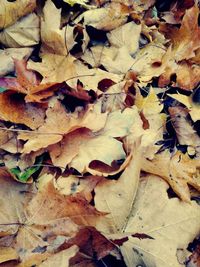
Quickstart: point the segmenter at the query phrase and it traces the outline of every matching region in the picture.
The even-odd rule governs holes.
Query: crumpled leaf
[[[148,173],[154,174],[159,176],[166,180],[172,188],[177,195],[184,201],[189,202],[190,200],[190,196],[189,185],[193,187],[200,192],[200,182],[197,176],[197,168],[199,168],[200,164],[198,159],[191,159],[187,154],[183,154],[178,150],[174,155],[170,155],[169,151],[166,150],[159,154],[156,154],[154,158],[151,160],[147,158],[144,159],[142,165],[142,170]]]
[[[175,107],[171,107],[170,106],[169,111],[171,118],[173,127],[174,127],[179,144],[184,145],[192,146],[197,153],[200,152],[200,138],[196,131],[194,130],[192,125],[190,121],[187,118],[188,112],[182,107],[177,106]]]
[[[124,46],[126,46],[130,54],[132,55],[138,50],[139,46],[139,41],[141,30],[141,25],[137,25],[137,24],[133,22],[129,22],[121,26],[116,29],[112,30],[111,32],[107,34],[110,44],[114,46],[115,47],[120,48]],[[134,39],[131,39],[130,36],[134,36]]]
[[[55,90],[57,90],[60,86],[61,85],[56,82],[44,84],[40,84],[40,82],[37,76],[34,72],[27,69],[27,65],[26,61],[22,60],[23,61],[15,60],[14,59],[17,76],[17,78],[8,78],[6,77],[0,78],[0,86],[1,86],[9,90],[20,93],[25,94],[25,101],[28,102],[38,102],[53,95]]]
[[[40,39],[39,26],[39,17],[34,13],[32,13],[22,18],[13,25],[4,29],[0,34],[0,42],[7,47],[11,47],[15,48],[20,47],[27,47],[32,46],[38,44]]]
[[[73,114],[67,113],[65,109],[57,99],[51,106],[51,103],[47,110],[45,123],[36,131],[28,133],[22,133],[19,135],[19,139],[24,140],[28,140],[25,144],[22,152],[26,154],[32,151],[36,151],[42,148],[45,148],[62,140],[64,135],[75,130],[79,128],[85,127],[90,129],[96,131],[100,130],[105,124],[106,119],[107,115],[106,113],[102,114],[97,111],[93,110],[93,108],[89,108],[87,112],[82,114],[77,114],[79,113]],[[96,119],[96,123],[91,124],[91,121],[95,121]]]
[[[129,10],[127,5],[122,3],[112,2],[105,7],[89,10],[80,15],[75,21],[75,22],[79,22],[83,17],[84,19],[84,23],[85,25],[89,25],[97,29],[108,31],[112,30],[124,24],[127,20],[128,14],[129,14]]]
[[[200,107],[199,105],[194,103],[191,98],[191,97],[185,95],[179,94],[168,94],[169,96],[178,101],[187,107],[189,111],[188,111],[193,121],[196,122],[198,120],[200,120]]]
[[[128,233],[143,233],[151,236],[154,239],[143,239],[139,240],[129,236],[129,240],[121,248],[126,264],[129,267],[140,265],[163,267],[179,267],[183,265],[178,262],[177,255],[179,249],[186,253],[183,263],[185,261],[188,254],[187,250],[188,243],[192,241],[199,231],[200,208],[196,202],[192,200],[191,204],[182,202],[176,198],[169,199],[167,193],[168,186],[166,182],[154,176],[148,176],[141,179],[139,190],[133,208],[132,215],[129,219],[125,232]]]
[[[180,29],[176,30],[176,29],[170,33],[172,39],[173,45],[173,47],[174,57],[176,61],[180,61],[185,59],[189,59],[195,56],[195,55],[194,51],[198,49],[200,46],[199,40],[200,36],[200,30],[198,24],[199,9],[196,3],[193,7],[187,10],[186,11],[184,16],[182,22]]]
[[[13,123],[24,124],[32,129],[35,129],[42,125],[44,121],[45,114],[45,110],[39,106],[31,104],[32,103],[25,103],[25,101],[20,96],[9,91],[0,94],[0,105],[1,107],[0,112],[0,116],[1,120],[13,122]]]
[[[1,1],[0,12],[0,29],[1,29],[5,28],[13,24],[20,18],[23,16],[28,15],[26,14],[33,12],[36,7],[36,0],[16,0],[15,3],[7,1],[8,0],[3,0]]]
[[[60,166],[64,168],[68,165],[76,169],[81,173],[88,171],[94,174],[93,170],[89,167],[91,162],[97,160],[106,164],[110,166],[114,160],[120,160],[125,158],[125,153],[122,146],[122,143],[114,138],[123,137],[129,134],[129,128],[133,123],[134,119],[134,115],[137,114],[137,109],[130,109],[128,108],[123,111],[124,112],[118,111],[113,112],[108,115],[107,120],[105,126],[100,133],[93,133],[86,129],[80,129],[76,131],[70,133],[64,137],[61,143],[57,144],[53,146],[49,149],[51,158],[54,164],[55,165]]]
[[[24,59],[25,61],[30,56],[33,50],[32,48],[7,48],[9,49],[0,50],[0,77],[2,77],[9,73],[14,71],[14,58],[20,60]]]

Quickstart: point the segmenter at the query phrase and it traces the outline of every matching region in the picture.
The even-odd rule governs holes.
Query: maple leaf
[[[141,164],[141,149],[137,147],[137,151],[132,150],[131,157],[132,157],[123,173],[118,180],[103,180],[96,186],[95,191],[95,198],[94,198],[96,209],[109,213],[105,217],[100,220],[97,225],[97,229],[105,233],[115,233],[123,231],[123,230],[126,225],[128,217],[131,211],[134,200],[136,194],[139,181],[140,172]]]
[[[49,97],[53,95],[55,90],[57,90],[60,86],[60,84],[56,83],[56,82],[44,84],[40,84],[38,79],[36,75],[33,71],[27,70],[26,63],[26,61],[22,60],[23,61],[15,60],[15,65],[17,76],[17,78],[0,78],[0,86],[15,92],[21,93],[26,95],[25,97],[25,101],[28,102],[41,102],[41,100]]]
[[[192,241],[199,231],[199,223],[198,223],[200,214],[198,205],[193,200],[190,204],[182,202],[176,198],[169,199],[167,193],[168,186],[166,182],[154,176],[142,177],[135,202],[125,231],[126,233],[141,232],[150,235],[154,239],[143,239],[139,240],[133,237],[129,237],[129,241],[125,242],[121,248],[122,255],[123,255],[127,266],[130,267],[142,264],[148,266],[178,267],[183,265],[178,260],[176,255],[177,255],[180,248],[185,252],[183,263],[187,256],[187,247],[189,242]]]
[[[37,62],[29,61],[27,65],[28,69],[34,70],[40,73],[43,77],[42,84],[40,85],[47,83],[59,83],[74,77],[77,76],[76,68],[75,67],[74,62],[75,58],[71,56],[70,55],[66,56],[55,54],[43,54],[42,57],[42,61],[41,63]]]
[[[0,50],[0,77],[2,77],[9,73],[14,71],[14,62],[13,58],[20,60],[24,59],[25,61],[29,57],[33,50],[32,48],[7,48],[9,49]]]
[[[184,201],[189,202],[190,200],[190,196],[189,185],[193,186],[195,189],[200,190],[200,185],[198,179],[195,175],[197,175],[197,168],[199,168],[199,164],[198,159],[191,159],[187,154],[183,154],[178,151],[172,157],[169,152],[166,150],[160,154],[156,154],[154,158],[150,161],[148,158],[144,159],[142,166],[143,171],[157,175],[161,177],[167,181],[178,196]]]
[[[3,44],[7,47],[15,47],[13,48],[21,47],[25,47],[32,46],[38,44],[40,39],[39,34],[39,17],[34,13],[32,13],[22,18],[13,25],[4,29],[0,34],[0,42]]]
[[[26,154],[32,151],[36,151],[42,148],[45,148],[62,140],[64,135],[77,129],[83,127],[88,128],[95,131],[102,129],[105,124],[107,113],[101,114],[99,111],[97,106],[97,110],[91,107],[84,113],[80,114],[76,113],[72,115],[72,114],[66,112],[65,109],[59,101],[54,99],[50,104],[47,110],[45,123],[36,131],[28,133],[22,133],[19,135],[19,139],[28,140],[24,146],[23,151]],[[96,123],[91,124],[91,121],[93,121]]]
[[[4,92],[0,94],[0,105],[1,107],[0,112],[0,116],[1,120],[13,122],[13,123],[24,124],[32,129],[35,129],[42,125],[44,121],[45,113],[45,109],[41,107],[33,105],[34,104],[29,103],[25,103],[25,101],[20,96],[9,91],[10,92]]]
[[[13,3],[6,0],[2,0],[1,2],[0,11],[0,29],[6,28],[7,27],[15,23],[18,19],[27,14],[33,12],[36,7],[36,1],[34,0],[16,0],[14,5]]]
[[[195,4],[193,7],[187,10],[186,11],[184,16],[182,22],[180,29],[172,31],[171,36],[173,44],[174,57],[176,61],[180,61],[182,60],[191,58],[195,56],[194,51],[198,49],[200,45],[199,42],[200,34],[200,30],[198,24],[198,20],[199,10],[197,5]]]
[[[95,160],[102,162],[110,166],[114,160],[120,160],[125,158],[125,153],[122,146],[122,143],[114,138],[123,137],[128,135],[130,125],[132,125],[134,120],[134,115],[137,114],[137,109],[130,109],[126,108],[123,112],[119,111],[116,111],[109,114],[105,126],[100,133],[93,133],[86,129],[80,129],[65,136],[60,144],[56,144],[49,149],[52,160],[55,165],[65,167],[69,164],[69,166],[75,168],[80,172],[84,172],[88,171],[91,173],[96,174],[96,171],[93,171],[90,167],[90,163]]]

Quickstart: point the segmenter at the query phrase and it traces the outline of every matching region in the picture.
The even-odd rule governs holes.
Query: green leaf
[[[19,167],[17,167],[10,169],[10,172],[15,175],[17,179],[23,182],[26,182],[35,172],[39,170],[43,161],[43,156],[39,157],[38,157],[35,162],[34,166],[28,168],[23,172],[22,173]]]

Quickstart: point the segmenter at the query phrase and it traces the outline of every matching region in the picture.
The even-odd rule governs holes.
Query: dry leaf
[[[53,95],[55,90],[59,90],[57,89],[62,85],[56,82],[44,84],[40,84],[40,81],[37,76],[36,73],[27,69],[27,65],[26,61],[15,60],[14,59],[17,76],[17,78],[0,78],[0,86],[9,90],[20,93],[25,94],[25,101],[28,102],[41,102],[42,100],[47,98]]]
[[[200,151],[200,138],[196,131],[194,130],[192,125],[188,118],[187,119],[188,114],[187,110],[184,109],[186,108],[175,106],[177,107],[171,107],[169,108],[169,112],[172,122],[173,127],[174,127],[179,144],[183,145],[187,145],[193,147],[196,151],[196,152]]]
[[[119,3],[111,2],[113,3],[109,4],[105,7],[89,10],[85,12],[76,19],[76,22],[79,22],[83,17],[84,19],[84,23],[85,25],[89,25],[97,29],[108,31],[112,30],[124,24],[127,20],[128,14],[129,14],[129,10],[127,6],[122,3],[123,4]]]
[[[14,71],[14,59],[22,60],[22,59],[26,60],[31,54],[33,50],[32,48],[7,48],[9,49],[0,50],[0,77],[2,77],[9,73]]]
[[[182,154],[181,152],[177,152],[172,156],[169,151],[165,150],[164,152],[155,155],[155,156],[151,161],[147,158],[143,159],[142,169],[143,171],[157,175],[161,177],[167,181],[178,196],[184,201],[189,202],[190,200],[190,196],[189,185],[193,186],[196,190],[200,191],[200,184],[199,180],[197,176],[197,169],[200,165],[198,159],[192,159],[186,154]]]
[[[1,107],[0,112],[0,116],[1,120],[13,122],[13,123],[24,124],[32,129],[35,129],[39,127],[44,123],[45,111],[44,109],[36,105],[30,104],[31,103],[26,103],[20,95],[12,93],[13,92],[4,92],[0,94],[0,105]]]
[[[0,42],[7,47],[11,47],[16,48],[32,46],[38,44],[40,39],[39,24],[39,17],[34,13],[32,13],[22,18],[13,25],[4,29],[0,34]]]
[[[29,61],[27,65],[28,69],[34,70],[40,73],[43,77],[42,84],[49,83],[59,83],[74,77],[77,76],[76,68],[75,67],[74,62],[75,58],[69,55],[64,55],[66,56],[55,54],[43,54],[42,57],[42,61],[41,63],[37,62]]]
[[[78,251],[78,247],[77,246],[73,246],[66,250],[64,250],[53,255],[46,260],[37,266],[40,267],[53,267],[57,265],[60,267],[66,267],[70,266],[69,263],[70,259],[75,256]]]
[[[200,106],[197,104],[193,103],[191,97],[185,95],[179,94],[167,94],[171,97],[187,107],[189,111],[188,111],[193,121],[195,122],[199,120],[200,120]]]
[[[102,162],[110,166],[114,160],[120,160],[125,158],[125,153],[122,146],[122,143],[113,138],[123,137],[129,134],[129,128],[133,123],[134,117],[137,113],[137,109],[130,109],[126,108],[123,112],[119,111],[116,111],[109,114],[104,128],[100,133],[93,133],[86,129],[80,129],[65,136],[60,144],[56,144],[49,149],[52,160],[55,165],[60,166],[64,168],[68,165],[76,169],[82,173],[88,171],[94,174],[92,168],[90,168],[90,163],[95,160]]]
[[[169,199],[167,193],[168,186],[166,182],[154,176],[148,176],[141,179],[139,190],[133,207],[132,214],[129,219],[125,232],[128,233],[143,233],[151,236],[154,239],[137,239],[133,237],[129,237],[129,240],[120,248],[124,257],[127,266],[130,267],[138,265],[161,267],[178,267],[183,265],[178,262],[177,255],[178,251],[181,250],[186,253],[185,260],[188,254],[187,250],[188,242],[192,241],[199,231],[200,208],[193,200],[191,204],[185,203],[176,198]]]
[[[108,34],[108,39],[111,45],[112,45],[115,47],[120,48],[124,46],[126,46],[128,50],[129,54],[133,55],[138,49],[139,47],[139,41],[141,30],[141,25],[138,25],[133,22],[129,22],[116,29],[115,29],[109,33]],[[130,36],[134,36],[134,39],[131,39]]]
[[[113,233],[122,232],[126,226],[128,218],[131,212],[137,190],[139,179],[141,164],[141,149],[137,147],[137,151],[133,150],[132,153],[132,158],[123,173],[118,180],[108,180],[104,179],[96,186],[95,191],[95,197],[94,199],[95,203],[95,207],[100,210],[109,214],[100,220],[97,225],[97,229],[105,233]]]
[[[172,33],[170,33],[172,40],[173,44],[173,48],[175,59],[176,61],[180,61],[185,59],[189,59],[195,56],[195,55],[194,51],[198,49],[200,46],[199,40],[200,38],[200,30],[198,24],[199,9],[196,3],[193,7],[187,10],[186,11],[184,16],[182,22],[180,29],[172,31]]]
[[[18,259],[18,255],[16,251],[12,248],[0,247],[0,263],[7,262],[7,261],[16,260]]]
[[[0,29],[6,28],[7,27],[13,24],[20,18],[23,16],[28,15],[26,14],[33,12],[36,7],[36,0],[17,0],[13,3],[6,0],[2,0],[1,2],[0,11]]]
[[[86,112],[82,114],[77,114],[79,113],[73,114],[67,113],[65,109],[58,100],[53,99],[56,101],[52,101],[52,105],[51,102],[48,109],[47,109],[45,122],[37,131],[28,133],[22,133],[19,135],[19,139],[28,140],[24,146],[23,153],[27,154],[32,151],[36,151],[42,148],[45,148],[50,145],[57,143],[62,140],[64,135],[77,129],[83,127],[88,128],[94,131],[98,131],[104,127],[107,115],[106,113],[102,114],[98,111],[95,112],[95,109],[89,108]],[[95,122],[92,126],[91,121]]]
[[[4,236],[16,234],[21,224],[24,220],[25,215],[24,212],[24,206],[27,201],[29,195],[28,191],[31,187],[29,185],[21,184],[11,179],[10,174],[8,174],[5,170],[1,168],[0,171],[1,188],[0,193],[1,206],[2,208],[0,216],[1,225],[0,226],[0,236],[2,237]]]

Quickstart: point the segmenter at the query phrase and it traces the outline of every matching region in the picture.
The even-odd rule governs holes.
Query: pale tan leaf
[[[6,28],[7,27],[13,24],[21,17],[27,15],[27,14],[32,12],[36,7],[36,0],[16,0],[15,2],[11,2],[6,0],[1,0],[0,11],[0,29]]]
[[[200,164],[198,159],[191,159],[187,154],[183,154],[180,152],[176,152],[176,154],[172,155],[166,150],[160,154],[156,154],[154,158],[150,161],[147,157],[143,160],[142,169],[143,171],[157,175],[165,179],[180,198],[188,203],[190,201],[190,197],[189,184],[195,188],[200,192],[200,182],[197,176],[197,169]]]
[[[100,231],[107,233],[115,233],[123,231],[125,227],[131,212],[138,186],[140,173],[141,163],[141,147],[134,148],[137,149],[132,151],[132,158],[123,173],[118,180],[107,180],[105,179],[96,186],[95,191],[95,197],[94,199],[97,209],[108,213],[102,220],[98,222],[97,227]]]
[[[12,248],[2,247],[0,247],[0,263],[7,262],[7,261],[16,260],[18,259],[18,255],[16,251]]]
[[[108,33],[108,39],[112,46],[119,48],[126,46],[130,55],[134,54],[138,49],[139,47],[139,41],[141,30],[141,25],[138,25],[133,22],[129,22]],[[133,38],[130,38],[130,36],[133,36]]]
[[[19,59],[17,60],[27,59],[31,54],[33,50],[32,48],[7,48],[9,49],[0,50],[0,77],[3,76],[4,76],[9,73],[14,71],[14,60],[12,59]]]
[[[128,233],[143,233],[152,237],[154,239],[138,239],[130,236],[128,241],[124,244],[121,249],[123,255],[127,266],[130,267],[143,264],[141,265],[160,267],[179,267],[183,265],[178,262],[177,256],[178,250],[181,250],[188,254],[187,249],[188,243],[192,241],[199,232],[200,208],[196,202],[192,201],[190,204],[182,202],[177,198],[173,198],[169,199],[167,193],[168,186],[166,182],[154,176],[149,176],[142,178],[136,200],[134,204],[133,211],[125,231]]]
[[[73,246],[68,249],[64,250],[53,255],[46,260],[42,263],[37,266],[40,267],[55,267],[56,265],[60,267],[68,267],[69,265],[69,260],[73,257],[75,256],[78,251],[78,247],[77,246]]]
[[[0,34],[0,42],[3,44],[7,47],[11,47],[15,48],[20,47],[27,47],[32,46],[38,44],[40,39],[39,24],[39,17],[34,13],[32,13],[22,18],[13,25],[4,29]]]
[[[69,55],[67,56],[60,55],[56,54],[52,54],[48,53],[49,54],[43,54],[42,57],[42,62],[37,62],[29,61],[27,65],[28,69],[31,69],[36,71],[40,73],[43,77],[42,83],[52,83],[56,82],[59,83],[74,77],[77,76],[76,68],[75,67],[74,62],[75,58]]]

